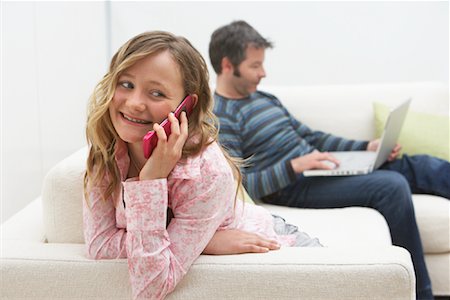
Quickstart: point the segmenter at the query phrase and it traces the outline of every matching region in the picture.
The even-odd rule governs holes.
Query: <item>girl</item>
[[[141,34],[131,39],[121,47],[112,59],[109,70],[97,86],[90,100],[86,132],[90,148],[84,182],[85,198],[83,210],[84,222],[84,232],[88,256],[95,259],[127,258],[133,298],[162,299],[173,290],[195,260],[201,253],[214,254],[227,254],[247,252],[263,252],[278,249],[280,245],[320,245],[316,239],[311,239],[288,225],[280,218],[274,218],[263,208],[243,203],[236,199],[235,178],[240,179],[239,170],[217,143],[217,132],[208,80],[207,66],[198,51],[184,38],[165,32],[154,31]],[[192,114],[188,120],[183,111],[179,122],[172,113],[186,96],[190,94],[195,104]],[[142,139],[149,130],[155,130],[158,142],[149,159],[145,159],[142,147]],[[171,133],[168,137],[160,124],[166,117],[171,123]],[[235,241],[229,245],[223,243],[231,238]]]

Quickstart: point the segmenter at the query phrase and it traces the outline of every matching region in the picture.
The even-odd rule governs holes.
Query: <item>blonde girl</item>
[[[200,253],[219,254],[250,252],[264,252],[276,249],[281,245],[296,245],[296,234],[277,235],[274,219],[266,210],[252,205],[243,205],[239,199],[235,201],[236,189],[235,178],[239,179],[239,170],[217,143],[216,119],[212,113],[212,98],[208,84],[209,78],[205,62],[197,50],[184,38],[166,32],[154,31],[141,34],[127,41],[113,57],[108,72],[96,87],[90,100],[86,132],[88,142],[90,147],[84,183],[85,199],[83,208],[84,232],[88,256],[94,259],[127,258],[133,299],[162,299],[173,290]],[[158,137],[158,143],[149,159],[145,159],[142,147],[142,138],[149,130],[154,130]],[[172,113],[186,96],[190,94],[196,106],[188,119],[183,111],[179,121]],[[171,133],[168,137],[160,124],[167,117],[171,123]],[[224,241],[234,238],[233,243],[227,245]]]

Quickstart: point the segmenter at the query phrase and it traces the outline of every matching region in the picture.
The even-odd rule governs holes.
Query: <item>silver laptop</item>
[[[330,152],[340,163],[339,167],[329,170],[308,170],[303,172],[303,176],[344,176],[361,175],[370,173],[374,170],[379,168],[388,158],[396,144],[405,118],[411,101],[411,99],[408,99],[390,112],[385,125],[384,131],[380,140],[380,144],[376,152],[370,151],[344,151]]]

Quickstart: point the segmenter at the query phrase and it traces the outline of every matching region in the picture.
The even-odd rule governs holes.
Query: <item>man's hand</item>
[[[202,254],[217,255],[242,254],[243,253],[263,253],[272,250],[278,250],[281,246],[274,240],[264,238],[256,234],[234,229],[230,230],[224,230],[216,231],[213,237],[204,250]]]
[[[291,164],[295,173],[301,173],[304,171],[314,169],[323,169],[327,170],[332,169],[338,166],[339,162],[331,153],[327,152],[320,152],[316,150],[306,155],[301,156],[291,160]]]
[[[392,161],[396,159],[400,152],[402,148],[400,144],[397,143],[388,158],[388,161]],[[378,148],[380,143],[380,139],[376,139],[374,140],[369,142],[367,147],[367,151],[377,151]]]

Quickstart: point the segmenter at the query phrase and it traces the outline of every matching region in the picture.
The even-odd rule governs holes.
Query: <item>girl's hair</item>
[[[90,147],[87,162],[87,167],[84,179],[84,193],[87,200],[87,191],[94,187],[101,187],[103,199],[107,199],[119,190],[121,180],[119,171],[115,158],[116,142],[120,139],[112,123],[109,113],[109,107],[114,95],[118,80],[122,72],[143,58],[167,50],[179,67],[183,81],[185,94],[197,94],[199,99],[189,119],[189,136],[195,136],[200,139],[198,143],[186,143],[182,152],[182,157],[193,156],[199,153],[205,146],[217,141],[218,133],[218,121],[212,110],[213,102],[209,85],[209,75],[205,61],[201,55],[186,38],[174,35],[170,33],[161,31],[153,31],[143,33],[131,39],[123,45],[113,57],[108,72],[97,85],[89,101],[86,131],[87,142]],[[241,175],[238,165],[238,161],[230,157],[226,152],[222,150],[233,171],[235,178],[241,183]]]

